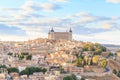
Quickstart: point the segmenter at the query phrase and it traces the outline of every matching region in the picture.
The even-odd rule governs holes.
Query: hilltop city
[[[31,40],[25,41],[0,41],[0,80],[120,80],[120,52],[119,48],[116,52],[113,52],[109,49],[101,44],[97,43],[88,42],[80,41],[75,40],[72,38],[73,32],[71,28],[66,32],[57,32],[52,28],[51,28],[48,33],[48,38],[39,38]]]

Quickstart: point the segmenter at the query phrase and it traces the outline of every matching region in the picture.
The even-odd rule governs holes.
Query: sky
[[[70,27],[72,28],[73,32],[73,39],[83,41],[96,42],[108,44],[119,44],[120,46],[120,0],[4,0],[0,1],[0,40],[5,41],[21,41],[38,38],[47,38],[48,34],[48,31],[53,27],[56,32],[60,31],[61,32],[68,31]]]

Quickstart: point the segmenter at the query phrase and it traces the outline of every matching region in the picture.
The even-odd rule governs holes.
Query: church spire
[[[49,35],[50,33],[50,29],[48,33]]]
[[[52,26],[51,32],[54,32],[54,30]]]
[[[72,32],[71,27],[70,28],[69,32]]]

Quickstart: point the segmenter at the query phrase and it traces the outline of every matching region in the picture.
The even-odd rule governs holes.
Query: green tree
[[[107,56],[111,57],[115,55],[113,53],[108,53],[110,54]]]
[[[42,71],[45,75],[45,72],[48,70],[44,68],[43,67]]]
[[[82,48],[84,50],[82,51],[87,51],[91,50],[90,45],[90,43],[85,43],[87,44],[84,44]]]
[[[93,65],[93,62],[91,58],[90,63],[90,65]]]
[[[35,72],[43,72],[44,73],[48,70],[44,68],[35,67],[31,66],[33,67],[28,67],[24,70],[20,72],[20,75],[27,74],[28,76],[34,73]]]
[[[63,80],[77,80],[77,77],[73,74],[70,75],[65,77],[64,76]]]
[[[42,69],[38,67],[35,67],[35,72],[42,72]]]
[[[98,55],[100,55],[102,53],[102,49],[100,48],[96,48],[95,50],[95,54]]]
[[[116,74],[117,74],[117,73],[116,69],[113,69],[113,73]]]
[[[120,79],[120,72],[119,70],[117,75]]]
[[[79,57],[80,58],[76,58],[78,59],[74,62],[76,66],[80,67],[83,66],[83,62],[82,64],[83,60],[83,59]]]
[[[21,54],[19,55],[18,56],[21,61],[24,57],[24,55]]]
[[[10,55],[10,56],[14,53],[9,52],[8,55]]]
[[[6,65],[0,65],[0,68],[7,68]]]
[[[87,65],[87,64],[86,60],[83,60],[83,66]]]
[[[32,59],[32,55],[27,55],[26,58],[27,60],[31,60]]]
[[[22,52],[24,53],[21,53],[21,55],[28,55],[30,53],[26,52]]]
[[[89,42],[88,51],[95,51],[94,44],[90,43]]]
[[[72,80],[71,76],[67,76],[62,79],[64,80]]]
[[[101,64],[103,68],[106,68],[107,64],[107,60],[106,59],[102,59],[104,60],[101,60]]]
[[[16,72],[19,73],[19,72],[18,68],[13,67],[11,68],[6,69],[8,70],[8,73]]]
[[[80,80],[84,80],[86,79],[82,77]]]
[[[29,75],[29,71],[26,69],[22,71],[18,74],[23,75]]]
[[[87,43],[85,44],[84,44],[82,48],[84,52],[85,51],[95,51],[97,53],[95,54],[100,54],[102,51],[106,51],[106,47],[105,47],[100,44],[96,43],[95,44],[91,43]]]
[[[74,52],[74,54],[78,59],[79,55],[77,52]]]
[[[63,70],[65,69],[61,68],[60,71],[61,75],[62,73],[66,73],[67,72]]]
[[[35,71],[36,73],[36,71],[35,67],[28,67],[25,69],[29,71],[29,75],[33,74]]]
[[[71,76],[73,80],[77,80],[77,79],[76,75],[72,74],[71,75]]]
[[[2,73],[1,69],[0,72],[1,73]]]
[[[95,49],[95,53],[99,55],[102,53],[100,52],[106,51],[106,47],[102,46],[101,44],[95,43],[95,47],[94,45]]]
[[[95,48],[100,48],[104,51],[106,51],[106,47],[105,47],[102,45],[98,43],[93,44],[95,45]]]

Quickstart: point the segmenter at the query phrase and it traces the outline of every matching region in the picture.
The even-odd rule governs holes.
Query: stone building
[[[48,39],[57,40],[72,40],[72,31],[70,27],[70,30],[67,32],[55,32],[53,28],[49,31],[48,35]]]

